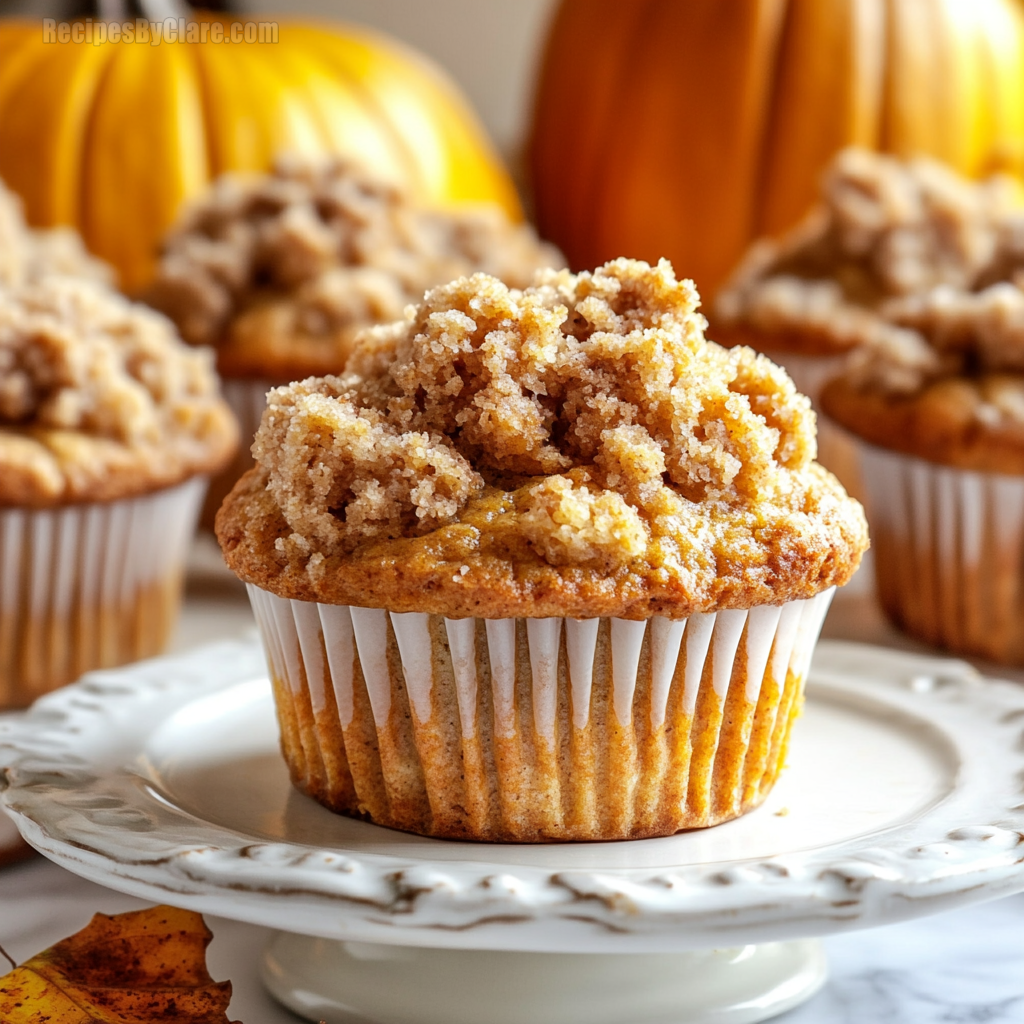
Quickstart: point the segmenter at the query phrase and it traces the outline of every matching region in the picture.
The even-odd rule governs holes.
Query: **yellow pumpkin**
[[[973,177],[1004,169],[1019,175],[1024,163],[1024,16],[1016,0],[563,0],[552,25],[540,77],[529,150],[539,228],[563,249],[574,267],[590,267],[621,254],[651,260],[667,255],[681,274],[693,277],[708,303],[755,236],[777,234],[797,221],[812,202],[820,172],[837,149],[853,144],[902,155],[931,154]]]
[[[125,290],[141,288],[151,274],[158,242],[183,202],[224,171],[264,171],[279,152],[350,155],[360,159],[434,206],[477,201],[496,201],[514,217],[521,216],[514,186],[468,106],[448,78],[420,55],[381,35],[348,27],[306,24],[280,20],[276,42],[209,42],[188,41],[79,43],[46,41],[40,23],[0,21],[0,176],[23,197],[30,222],[41,227],[67,223],[80,229],[89,248],[118,267]],[[190,24],[229,27],[230,20],[196,12]]]

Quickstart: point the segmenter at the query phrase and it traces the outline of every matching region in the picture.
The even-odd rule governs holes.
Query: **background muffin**
[[[852,148],[839,154],[822,181],[821,201],[801,225],[778,241],[764,240],[754,246],[715,305],[714,336],[726,344],[750,344],[787,368],[799,388],[818,406],[821,386],[842,371],[846,355],[860,346],[898,344],[903,329],[898,311],[908,298],[940,288],[969,293],[1003,277],[1024,255],[1024,215],[1020,214],[1020,186],[1001,176],[979,183],[969,182],[939,162],[921,158],[909,162]],[[820,457],[849,487],[857,484],[855,454],[842,436],[825,423],[820,425]]]
[[[160,651],[177,615],[185,551],[208,475],[224,465],[236,444],[237,432],[229,410],[219,395],[210,353],[183,345],[168,320],[90,280],[46,274],[0,288],[0,706],[19,706],[91,668],[115,665]]]
[[[887,306],[894,330],[883,342],[858,353],[845,375],[827,384],[821,399],[828,414],[865,442],[861,453],[872,527],[878,553],[876,572],[880,601],[894,622],[921,638],[957,651],[1015,664],[1024,664],[1024,292],[1006,281],[972,293],[942,286]]]
[[[217,518],[227,564],[247,583],[268,650],[287,757],[296,784],[334,809],[426,834],[520,841],[638,837],[723,821],[760,803],[779,770],[809,657],[832,587],[849,579],[867,542],[860,508],[814,460],[814,414],[783,371],[747,349],[724,350],[704,340],[694,287],[675,281],[671,267],[619,260],[589,275],[550,271],[522,293],[482,274],[432,290],[406,321],[374,331],[358,346],[347,374],[273,390],[254,448],[258,465],[237,484]]]
[[[54,274],[91,280],[99,284],[113,285],[116,276],[112,267],[87,252],[78,233],[68,227],[44,230],[32,229],[26,224],[22,200],[0,180],[0,286],[11,286]]]
[[[226,381],[225,392],[241,422],[245,441],[237,463],[210,491],[216,503],[251,463],[247,443],[258,425],[268,387],[312,375],[342,372],[356,336],[367,326],[399,320],[407,304],[420,301],[427,288],[480,269],[518,286],[529,284],[537,268],[564,265],[558,250],[540,243],[529,226],[513,224],[498,206],[479,205],[441,211],[425,209],[395,186],[350,163],[280,159],[271,175],[221,178],[205,200],[188,208],[166,241],[157,276],[145,300],[173,318],[187,342],[216,347],[218,370]]]

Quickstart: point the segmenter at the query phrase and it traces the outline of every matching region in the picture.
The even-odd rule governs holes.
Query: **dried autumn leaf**
[[[147,910],[111,916],[96,914],[87,927],[30,959],[0,979],[0,1024],[146,1024],[166,1021],[178,1024],[229,1024],[226,1013],[231,994],[230,982],[214,983],[206,968],[205,950],[212,937],[200,914],[160,905]]]

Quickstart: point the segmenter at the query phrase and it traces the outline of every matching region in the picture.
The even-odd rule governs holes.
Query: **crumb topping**
[[[639,614],[652,614],[652,586],[677,613],[688,601],[720,599],[723,587],[741,604],[816,592],[853,572],[867,539],[860,507],[815,463],[814,413],[782,369],[745,347],[727,350],[705,340],[696,291],[663,260],[657,267],[620,258],[591,273],[545,272],[534,287],[518,291],[483,273],[434,288],[403,322],[364,333],[345,376],[312,379],[273,390],[252,449],[258,465],[236,488],[217,521],[229,563],[252,581],[264,581],[268,570],[291,579],[294,595],[345,592],[348,578],[361,579],[362,603],[403,571],[427,574],[458,608],[519,609],[515,577],[537,571],[565,607],[567,581],[617,608],[625,601],[640,602]],[[388,608],[418,599],[388,590]],[[539,615],[535,580],[529,606]]]
[[[547,272],[535,287],[520,292],[483,273],[435,288],[402,325],[369,333],[355,350],[349,376],[310,380],[274,390],[253,448],[258,464],[269,471],[269,486],[297,536],[350,550],[371,535],[415,535],[449,522],[489,483],[516,489],[516,478],[545,477],[541,485],[526,485],[525,528],[534,539],[547,521],[574,537],[543,544],[555,562],[620,561],[641,553],[646,545],[639,510],[653,509],[665,489],[695,501],[761,501],[790,487],[789,470],[802,470],[815,456],[814,415],[783,371],[748,349],[725,350],[704,340],[693,284],[677,282],[667,261],[655,268],[621,259],[594,273]]]
[[[167,319],[89,280],[50,276],[0,290],[0,504],[42,505],[75,500],[97,500],[143,491],[218,467],[235,445],[235,427],[219,393],[210,353],[183,345]]]
[[[488,272],[515,286],[526,286],[537,268],[565,265],[557,249],[540,243],[528,225],[513,225],[497,207],[482,206],[442,211],[419,208],[407,194],[348,162],[314,163],[293,158],[278,160],[272,174],[256,177],[223,176],[204,200],[188,209],[166,241],[157,276],[146,300],[173,318],[187,342],[218,346],[221,370],[235,375],[283,373],[288,380],[305,373],[339,372],[356,333],[364,327],[400,319],[407,304],[421,300],[425,289],[475,271]]]
[[[78,233],[68,227],[43,230],[30,229],[26,224],[20,198],[0,181],[0,286],[10,286],[35,281],[51,273],[88,279],[102,284],[112,284],[115,276],[112,267],[87,252]]]
[[[822,352],[858,348],[851,373],[862,384],[895,394],[907,394],[942,376],[1021,369],[1024,364],[1024,297],[1017,286],[1024,283],[1024,212],[1018,186],[1005,177],[972,183],[938,162],[922,158],[907,162],[854,148],[840,153],[823,181],[821,202],[806,221],[781,241],[756,244],[719,301],[716,320],[724,329],[747,328],[752,332]]]

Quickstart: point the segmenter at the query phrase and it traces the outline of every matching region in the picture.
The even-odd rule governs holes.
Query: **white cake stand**
[[[0,725],[1,798],[28,842],[58,863],[92,880],[137,896],[282,929],[265,952],[264,979],[276,998],[311,1020],[389,1024],[737,1024],[765,1019],[803,1001],[825,981],[825,962],[816,936],[910,918],[1024,889],[1024,687],[985,680],[963,663],[846,644],[820,644],[788,768],[764,807],[742,819],[711,829],[648,841],[528,846],[447,842],[411,836],[336,816],[291,789],[279,753],[270,694],[259,647],[253,642],[224,644],[91,677],[40,701],[25,718]]]

